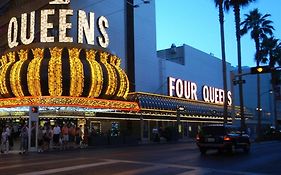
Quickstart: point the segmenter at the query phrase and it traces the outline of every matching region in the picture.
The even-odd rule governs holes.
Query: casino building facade
[[[228,100],[228,123],[232,123],[233,119],[239,118],[238,107],[234,106],[231,90],[225,94],[222,90],[221,60],[217,58],[186,45],[179,47],[172,46],[168,49],[156,52],[155,15],[155,1],[150,1],[149,5],[141,0],[130,3],[132,1],[114,0],[87,0],[82,2],[78,0],[64,1],[58,1],[5,0],[0,2],[0,53],[1,57],[0,68],[0,118],[1,124],[20,124],[27,121],[30,127],[42,125],[47,122],[61,124],[70,122],[76,125],[99,131],[102,137],[106,134],[111,137],[116,137],[110,143],[152,141],[156,132],[162,131],[169,127],[174,127],[179,133],[179,138],[194,137],[199,126],[209,123],[223,123],[223,112],[224,94]],[[129,22],[128,11],[133,10],[134,48],[129,46]],[[36,144],[29,144],[31,150],[36,150]],[[31,112],[34,107],[38,108],[38,113]],[[133,48],[134,61],[130,60]],[[247,117],[251,118],[251,114],[246,109]],[[93,144],[97,144],[98,138],[94,138]],[[130,89],[133,84],[134,90]],[[132,66],[134,75],[132,77]]]

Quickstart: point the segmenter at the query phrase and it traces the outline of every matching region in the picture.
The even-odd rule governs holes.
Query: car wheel
[[[206,154],[207,150],[206,148],[199,148],[200,150],[201,155],[202,154]]]

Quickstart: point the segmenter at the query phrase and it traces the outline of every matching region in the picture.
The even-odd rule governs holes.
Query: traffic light
[[[272,72],[272,71],[271,67],[267,66],[258,66],[256,67],[251,67],[251,74],[257,74],[268,73]]]
[[[38,107],[34,107],[34,105],[31,109],[32,113],[38,113]]]

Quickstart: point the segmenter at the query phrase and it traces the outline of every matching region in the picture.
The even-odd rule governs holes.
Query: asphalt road
[[[30,153],[26,155],[10,154],[5,155],[3,154],[0,155],[0,175],[18,174],[23,175],[57,174],[70,175],[136,175],[194,175],[239,175],[243,174],[247,175],[254,174],[281,174],[281,141],[275,141],[273,142],[252,143],[252,148],[250,153],[246,154],[241,151],[231,154],[224,153],[220,154],[215,151],[210,151],[205,155],[201,155],[194,142],[171,144],[161,144],[123,147],[98,148],[84,149],[82,150],[56,151],[45,153]]]

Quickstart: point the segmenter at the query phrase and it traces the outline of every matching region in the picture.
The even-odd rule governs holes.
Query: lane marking
[[[5,169],[9,169],[23,167],[37,165],[52,163],[54,163],[54,160],[49,160],[51,161],[47,161],[32,163],[25,163],[12,165],[0,167],[0,170]],[[69,159],[64,159],[58,161],[60,162],[73,161],[74,159],[73,158]],[[78,158],[76,159],[75,160],[86,160],[90,158]]]
[[[66,167],[51,169],[41,171],[37,171],[25,173],[19,174],[17,175],[42,175],[58,173],[68,171],[74,170],[87,168],[92,167],[98,166],[112,164],[117,163],[119,162],[113,161],[106,161],[108,162],[103,162],[88,164],[74,166],[68,167]]]
[[[72,158],[72,156],[65,155],[59,154],[53,154],[50,152],[52,154],[47,153],[29,153],[22,155],[14,155],[9,153],[7,154],[1,155],[0,153],[0,158],[4,158],[2,159],[0,159],[0,165],[7,164],[7,163],[10,164],[18,163],[24,161],[32,162],[37,161],[44,161],[56,159],[63,159]],[[46,156],[53,156],[51,157],[44,157]]]
[[[149,165],[159,167],[166,167],[177,168],[186,169],[189,171],[182,173],[181,173],[178,175],[183,174],[181,175],[192,174],[196,174],[199,172],[209,172],[207,173],[213,172],[222,173],[227,174],[227,173],[231,174],[244,175],[265,175],[261,173],[244,172],[240,171],[225,170],[221,170],[210,168],[206,168],[202,167],[183,165],[171,164],[159,163],[147,162],[135,161],[123,160],[107,159],[103,159],[106,161],[115,161],[125,163],[131,163],[138,164]],[[196,173],[191,173],[194,172]]]
[[[113,174],[116,175],[128,175],[139,174],[144,173],[156,170],[159,170],[164,168],[166,167],[160,166],[150,166],[152,167],[141,168],[127,171]],[[146,173],[148,174],[150,173]]]

